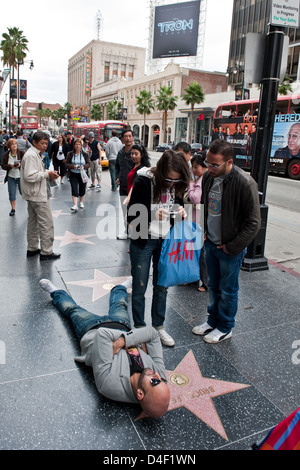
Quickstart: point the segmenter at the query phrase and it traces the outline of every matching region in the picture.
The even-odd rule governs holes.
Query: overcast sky
[[[106,0],[53,0],[47,3],[34,0],[14,0],[13,5],[1,9],[0,22],[0,37],[2,41],[2,34],[7,31],[7,27],[18,27],[29,41],[26,61],[33,60],[35,68],[30,72],[28,62],[20,68],[20,78],[28,81],[28,100],[35,102],[57,103],[64,104],[67,100],[67,84],[68,60],[92,40],[97,38],[95,23],[96,14],[100,10],[103,20],[102,40],[147,48],[149,27],[149,0],[129,0],[125,1],[117,0],[113,2]],[[203,60],[203,70],[225,72],[227,67],[233,0],[207,0],[207,11],[205,35],[205,44]],[[4,108],[5,93],[8,93],[8,83],[1,94],[0,99]],[[4,69],[1,61],[0,70]],[[165,4],[173,2],[165,0]]]

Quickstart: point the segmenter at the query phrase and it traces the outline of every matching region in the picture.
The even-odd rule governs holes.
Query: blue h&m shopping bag
[[[158,285],[166,287],[189,283],[199,280],[200,274],[199,260],[200,256],[202,239],[202,231],[200,227],[193,222],[187,221],[183,221],[177,223],[173,226],[163,242],[158,267]]]

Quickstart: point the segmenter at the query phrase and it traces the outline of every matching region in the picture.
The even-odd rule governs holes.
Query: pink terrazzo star
[[[77,235],[72,233],[68,231],[67,230],[63,236],[55,236],[56,241],[57,240],[61,240],[60,247],[72,244],[73,243],[80,243],[84,244],[95,245],[94,243],[86,239],[89,238],[97,236],[95,235]]]
[[[79,281],[67,282],[67,284],[81,286],[85,287],[89,287],[93,289],[92,302],[93,302],[106,295],[110,292],[112,288],[128,279],[129,276],[116,277],[112,277],[96,269],[94,271],[94,279],[85,280]],[[128,293],[130,290],[128,288]]]
[[[203,377],[193,353],[191,349],[179,364],[174,371],[167,370],[168,383],[171,394],[169,411],[182,407],[184,407],[190,411],[225,439],[228,440],[227,436],[217,411],[213,402],[213,398],[219,396],[226,394],[248,387],[249,385],[225,381]]]

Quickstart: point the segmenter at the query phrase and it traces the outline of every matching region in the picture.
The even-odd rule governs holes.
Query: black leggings
[[[70,172],[70,180],[72,196],[77,197],[82,197],[85,195],[86,189],[86,184],[82,182],[81,174],[79,173]]]

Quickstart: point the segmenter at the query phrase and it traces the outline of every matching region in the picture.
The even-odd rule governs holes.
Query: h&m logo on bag
[[[172,249],[168,254],[169,260],[169,264],[171,264],[173,258],[173,263],[176,264],[178,259],[178,261],[186,261],[189,257],[192,262],[193,258],[194,252],[195,249],[193,244],[193,240],[187,241],[187,239],[184,243],[183,250],[181,245],[182,245],[181,241],[177,242],[177,247],[175,241],[173,244]]]

